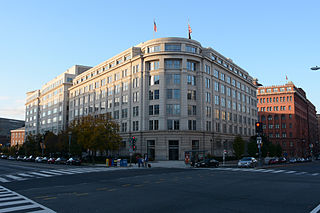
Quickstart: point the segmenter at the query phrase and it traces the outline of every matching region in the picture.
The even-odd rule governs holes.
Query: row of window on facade
[[[64,79],[60,79],[55,82],[46,87],[42,90],[41,89],[41,93],[45,94],[47,92],[59,86],[64,83],[63,80]],[[72,82],[72,78],[67,78],[67,82]]]
[[[275,120],[279,120],[280,116],[278,115],[273,115],[275,116],[269,115],[268,114],[267,119],[270,121],[274,119]],[[286,119],[286,115],[285,114],[281,114],[281,120],[285,120]],[[262,115],[261,118],[261,122],[265,121],[266,120],[266,116],[264,115]],[[290,119],[292,118],[292,114],[289,114],[288,117]]]
[[[275,92],[279,92],[292,91],[292,87],[282,87],[280,88],[274,88],[262,89],[258,90],[260,91],[260,94],[269,93]]]
[[[271,103],[273,102],[276,103],[274,102],[278,103],[280,99],[280,102],[292,102],[292,96],[284,96],[282,97],[275,97],[271,98],[273,97],[267,98],[261,98],[259,99],[258,97],[258,104],[260,100],[260,103]]]
[[[215,123],[215,131],[219,133],[241,134],[245,135],[249,135],[254,134],[254,130],[250,128],[232,125],[223,124],[217,123]],[[178,119],[168,119],[166,123],[167,125],[167,130],[180,130],[180,120]],[[149,120],[148,126],[148,130],[159,130],[159,120]],[[197,129],[197,121],[195,120],[188,120],[188,125],[187,130],[196,131]],[[126,122],[122,122],[121,124],[120,131],[123,132],[128,132],[128,123]],[[133,121],[132,124],[132,131],[139,131],[139,121]],[[206,121],[206,131],[213,131],[212,129],[212,125],[211,121]]]
[[[280,125],[279,123],[271,124],[269,123],[268,125],[264,124],[263,127],[263,129],[267,129],[268,126],[268,129],[280,129]],[[286,123],[282,123],[281,125],[281,129],[286,129],[287,125]],[[289,123],[289,128],[291,129],[293,127],[292,123]]]
[[[112,83],[112,76],[110,76],[105,79],[100,80],[85,87],[75,91],[75,97],[85,92],[91,91],[97,89],[106,85]],[[225,81],[230,84],[254,96],[255,95],[255,91],[251,89],[247,86],[234,79],[233,78],[231,82],[231,77],[227,76],[225,79],[225,74],[221,73],[220,80]],[[166,68],[180,68],[180,60],[166,60]],[[150,76],[149,85],[159,84],[159,74],[154,76]],[[187,65],[188,70],[196,71],[196,62],[188,62]],[[196,85],[195,76],[190,76],[189,74],[188,79],[188,84]],[[139,78],[134,78],[132,84],[132,88],[139,87]],[[148,62],[150,63],[149,67],[153,69],[159,68],[158,60],[157,62]],[[180,74],[175,74],[173,84],[180,84]],[[120,73],[116,73],[114,76],[115,81],[120,80]],[[206,78],[206,87],[210,89],[210,79]],[[213,75],[219,79],[219,73],[216,69]],[[127,77],[127,70],[124,71],[126,72],[122,71],[123,77]],[[123,87],[128,87],[128,82],[125,82]],[[167,78],[167,83],[170,83],[170,77]],[[215,87],[219,87],[219,83],[217,81]],[[115,86],[116,87],[120,87],[120,84]],[[71,97],[73,97],[73,93],[71,93]],[[209,68],[205,70],[210,70]],[[223,88],[220,90],[224,90]],[[224,85],[221,86],[224,87]]]
[[[267,111],[286,111],[286,106],[271,106],[269,107],[261,107],[259,108],[258,106],[258,111],[262,112]],[[290,110],[293,108],[289,105],[287,109]]]

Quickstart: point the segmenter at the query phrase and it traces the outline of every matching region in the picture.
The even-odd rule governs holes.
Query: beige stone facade
[[[79,74],[91,68],[86,66],[75,65],[70,68],[61,74],[50,81],[43,85],[41,89],[27,93],[26,110],[26,134],[42,134],[47,131],[51,131],[56,134],[67,127],[68,121],[68,115],[69,93],[68,89],[72,86],[72,82],[75,77]]]
[[[134,135],[137,139],[137,153],[149,153],[150,157],[160,160],[171,160],[184,159],[184,151],[191,150],[206,150],[216,156],[222,156],[223,150],[227,150],[228,155],[232,155],[232,142],[235,135],[240,134],[246,139],[254,134],[254,127],[257,117],[256,87],[252,83],[252,77],[245,71],[239,67],[231,60],[223,56],[211,48],[205,48],[197,41],[181,38],[159,38],[142,43],[123,52],[82,73],[74,78],[73,85],[70,89],[70,100],[69,115],[70,121],[88,114],[99,114],[108,113],[119,123],[122,137],[125,144],[122,154],[128,153],[128,139]]]

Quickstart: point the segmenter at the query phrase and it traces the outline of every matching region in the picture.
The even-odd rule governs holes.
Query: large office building
[[[69,93],[68,89],[72,86],[72,82],[75,77],[79,74],[91,68],[86,66],[75,65],[70,68],[61,74],[50,81],[43,85],[41,89],[33,91],[27,93],[26,108],[26,125],[25,127],[26,135],[31,134],[42,134],[46,132],[46,131],[50,131],[56,134],[60,131],[66,128],[68,123],[68,115]]]
[[[211,48],[204,48],[198,41],[182,38],[161,38],[151,40],[130,48],[75,77],[73,81],[73,85],[70,89],[70,102],[69,115],[70,121],[89,114],[108,114],[120,124],[120,134],[126,144],[126,150],[128,150],[128,139],[135,135],[137,142],[137,153],[149,153],[150,157],[159,160],[179,160],[184,159],[184,151],[197,150],[206,150],[213,155],[221,156],[225,149],[230,156],[233,152],[232,145],[234,137],[239,134],[246,139],[254,135],[257,116],[256,88],[250,75],[231,60],[220,54]]]
[[[285,156],[294,157],[307,157],[312,155],[312,150],[318,142],[318,133],[316,111],[315,106],[307,99],[305,91],[301,88],[296,87],[292,82],[288,82],[287,84],[278,86],[273,86],[259,87],[257,96],[258,100],[258,111],[259,119],[263,124],[264,133],[273,143],[281,145]]]

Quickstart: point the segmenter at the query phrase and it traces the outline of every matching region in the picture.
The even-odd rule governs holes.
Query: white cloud
[[[10,99],[10,97],[8,96],[0,96],[0,101],[6,101]]]
[[[25,110],[24,106],[18,106],[20,107],[15,107],[0,109],[0,117],[4,118],[8,118],[15,119],[24,120],[25,118]]]

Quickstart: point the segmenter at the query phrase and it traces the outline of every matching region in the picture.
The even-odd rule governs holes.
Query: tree
[[[50,155],[56,152],[57,152],[57,142],[58,136],[53,133],[54,132],[47,131],[44,135],[44,140],[45,152],[46,154],[50,154]]]
[[[250,140],[248,144],[248,155],[251,156],[256,156],[258,152],[258,148],[257,143],[254,139],[253,141],[250,137]]]
[[[245,149],[245,143],[241,136],[239,135],[235,137],[233,144],[233,148],[235,156],[239,159],[244,153]]]
[[[78,143],[83,149],[91,151],[94,156],[97,150],[101,152],[110,150],[114,150],[118,149],[121,141],[120,135],[118,134],[119,130],[119,125],[108,116],[105,114],[94,116],[90,115],[79,118],[78,120],[74,120],[71,124],[69,129],[72,133],[72,138],[75,137]]]

